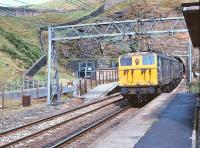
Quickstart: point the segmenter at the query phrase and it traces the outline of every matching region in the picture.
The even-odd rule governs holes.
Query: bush
[[[13,33],[7,32],[0,28],[0,34],[4,37],[13,45],[14,45],[16,49],[12,48],[8,48],[7,46],[3,46],[1,49],[1,51],[8,53],[12,58],[22,60],[24,63],[25,61],[25,66],[28,67],[32,65],[35,61],[39,59],[41,55],[41,51],[40,48],[23,40],[17,36]]]

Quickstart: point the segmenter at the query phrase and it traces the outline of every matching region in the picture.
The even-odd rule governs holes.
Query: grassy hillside
[[[79,10],[83,8],[89,9],[91,7],[94,8],[98,6],[103,2],[103,0],[82,0],[82,2],[77,0],[70,0],[70,1],[67,0],[50,0],[50,1],[38,5],[31,6],[29,8],[37,8],[38,9],[39,8],[39,9],[60,9],[65,11],[71,11],[71,10]],[[70,3],[70,1],[72,1],[73,3]],[[73,3],[75,3],[74,5]],[[80,6],[81,4],[82,6]],[[76,4],[76,5],[75,5]]]
[[[142,0],[144,1],[138,0],[129,0],[122,2],[115,5],[106,10],[103,14],[93,18],[94,19],[89,20],[89,22],[98,21],[98,20],[102,20],[102,18],[116,19],[120,20],[119,19],[125,20],[123,19],[133,19],[139,17],[143,18],[150,17],[168,17],[173,16],[182,15],[181,8],[180,10],[181,3],[195,2],[199,2],[199,0]],[[113,18],[113,14],[117,12],[125,12],[125,15],[121,18]]]
[[[31,17],[18,17],[0,16],[0,52],[0,59],[4,59],[5,58],[9,60],[6,60],[4,64],[0,64],[0,72],[6,71],[5,70],[5,66],[3,65],[13,65],[11,69],[10,70],[11,73],[16,73],[16,77],[12,78],[9,74],[9,76],[7,76],[7,80],[19,79],[25,70],[32,65],[32,63],[38,59],[41,52],[39,41],[39,36],[38,31],[40,27],[48,26],[51,25],[56,24],[60,24],[76,20],[91,13],[91,12],[95,10],[76,10],[78,11],[74,11],[65,13],[46,13],[42,15]],[[36,77],[39,78],[44,77],[45,73],[46,75],[46,70],[42,70]],[[17,74],[16,72],[17,68],[19,72]],[[47,35],[44,36],[47,38]],[[63,73],[65,73],[63,69]],[[51,8],[50,5],[49,8]],[[0,76],[1,78],[1,73]]]
[[[37,46],[30,43],[26,41],[25,41],[19,37],[12,33],[6,31],[1,28],[0,29],[0,34],[3,38],[7,40],[8,42],[9,43],[13,45],[13,47],[8,46],[5,44],[3,44],[0,48],[1,51],[6,53],[10,55],[11,57],[11,58],[20,60],[25,64],[21,64],[23,65],[27,68],[31,66],[41,55],[41,50]]]
[[[80,7],[74,5],[64,0],[54,0],[41,4],[42,5],[29,6],[29,8],[54,9],[61,9],[69,12],[66,13],[48,13],[37,16],[31,17],[14,17],[0,16],[0,51],[0,72],[4,72],[7,65],[12,68],[9,69],[10,73],[16,73],[16,76],[14,77],[7,75],[7,80],[19,79],[24,70],[28,67],[38,58],[41,53],[38,35],[38,31],[40,27],[46,26],[54,24],[60,24],[76,20],[91,13],[95,9],[90,9],[84,10]],[[141,13],[141,16],[147,17],[151,15],[160,16],[161,14],[167,17],[172,15],[176,16],[178,11],[181,16],[180,8],[177,12],[177,6],[179,8],[182,2],[187,2],[198,1],[196,0],[173,0],[175,1],[167,0],[146,0],[142,1],[138,0],[130,0],[123,2],[116,5],[107,10],[104,14],[84,22],[92,22],[107,17],[111,18],[113,13],[126,10],[126,12],[122,19],[132,19],[139,16],[138,14]],[[86,0],[82,1],[90,5],[94,8],[98,8],[103,0]],[[39,74],[38,78],[42,77],[46,74],[46,70],[44,68]],[[62,69],[63,74],[60,75],[65,75],[65,70]],[[21,72],[15,72],[19,70]],[[115,17],[111,19],[116,19]],[[47,35],[44,36],[47,38]],[[70,11],[75,10],[77,11]]]

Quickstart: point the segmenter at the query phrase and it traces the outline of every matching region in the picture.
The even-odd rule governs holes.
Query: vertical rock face
[[[100,57],[97,61],[97,67],[100,68],[110,68],[111,62],[110,57]]]

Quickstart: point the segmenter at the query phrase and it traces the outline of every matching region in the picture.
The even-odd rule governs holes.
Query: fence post
[[[5,106],[4,102],[6,101],[4,101],[5,97],[4,92],[4,88],[2,91],[2,108],[3,110]]]
[[[111,71],[112,73],[112,77],[111,81],[114,82],[114,77],[113,70]]]
[[[107,72],[108,72],[106,69],[106,78],[105,83],[109,82],[108,81],[108,77],[107,74],[108,76]]]
[[[86,95],[87,92],[87,78],[84,78],[84,89]]]
[[[110,72],[111,73],[110,69],[109,71],[108,69],[108,73],[109,83],[113,82],[112,81]]]
[[[95,74],[95,84],[97,87],[97,71]]]
[[[81,79],[79,79],[79,94],[81,97]]]
[[[103,85],[104,83],[104,70],[103,72]]]
[[[118,74],[119,74],[117,70],[116,72],[116,77],[117,75],[116,79],[117,78],[116,80],[118,81]]]
[[[100,71],[99,72],[99,86],[101,83]]]
[[[33,79],[32,84],[34,90],[35,86],[33,85],[35,85],[35,81]]]
[[[116,69],[114,72],[115,78],[115,83],[116,81]]]
[[[63,86],[61,82],[60,84],[60,96],[62,96],[63,88]],[[72,83],[72,85],[73,85],[73,84]]]
[[[91,90],[93,88],[92,85],[92,78],[90,78],[90,82]]]
[[[21,99],[23,97],[24,89],[24,81],[22,81],[21,90]]]
[[[37,99],[39,99],[39,82],[38,80],[36,85],[38,85],[36,87]]]

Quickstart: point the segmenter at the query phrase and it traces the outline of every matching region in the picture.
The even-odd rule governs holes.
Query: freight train
[[[178,85],[178,84],[182,78],[183,74],[183,63],[178,60],[174,57],[168,56],[167,55],[163,53],[149,52],[138,52],[134,53],[129,53],[125,55],[120,56],[119,59],[119,66],[118,70],[119,76],[119,85],[121,89],[121,94],[127,98],[133,95],[138,97],[131,97],[131,99],[137,98],[138,99],[134,101],[142,101],[143,98],[145,98],[144,96],[159,94],[163,92],[169,92]]]

